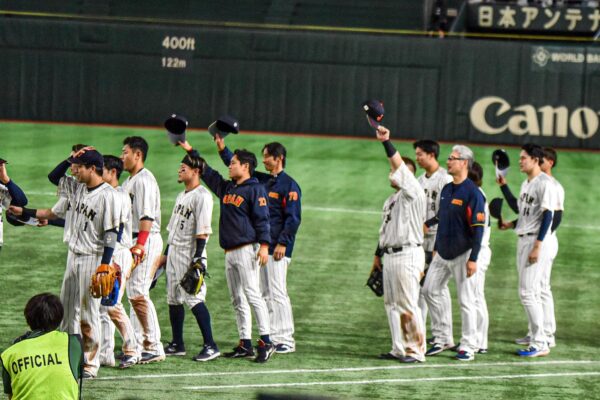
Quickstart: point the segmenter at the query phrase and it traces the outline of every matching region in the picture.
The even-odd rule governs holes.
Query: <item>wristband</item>
[[[196,248],[194,256],[194,258],[198,258],[201,257],[205,247],[206,243],[206,239],[196,238]]]
[[[149,236],[150,231],[139,231],[137,238],[137,244],[140,244],[141,246],[145,246],[146,241]]]
[[[397,151],[393,145],[390,140],[387,140],[381,143],[383,144],[385,150],[388,157],[389,158],[391,158]]]
[[[22,215],[25,217],[32,218],[36,218],[37,210],[38,209],[34,209],[23,207]]]

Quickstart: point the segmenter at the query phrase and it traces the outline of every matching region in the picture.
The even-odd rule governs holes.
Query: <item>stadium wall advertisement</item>
[[[81,122],[160,126],[167,115],[175,111],[188,117],[192,128],[205,128],[219,115],[229,113],[239,118],[242,130],[371,136],[360,106],[365,99],[378,98],[384,102],[386,113],[383,123],[398,137],[517,145],[529,141],[556,147],[600,149],[600,49],[582,44],[462,39],[439,39],[368,33],[319,31],[146,23],[109,22],[0,16],[0,86],[3,96],[0,106],[0,119]]]

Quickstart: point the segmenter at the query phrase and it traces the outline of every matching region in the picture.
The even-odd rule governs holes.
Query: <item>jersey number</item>
[[[185,221],[182,220],[180,225],[180,229],[183,230],[184,229],[184,225]]]
[[[84,227],[83,231],[86,231],[88,226],[89,221],[86,221],[84,225]]]

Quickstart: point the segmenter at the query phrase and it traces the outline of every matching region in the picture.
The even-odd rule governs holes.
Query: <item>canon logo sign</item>
[[[580,139],[589,139],[597,133],[600,121],[598,112],[588,107],[579,107],[571,112],[564,106],[553,107],[548,105],[536,108],[532,105],[526,104],[513,107],[505,100],[499,97],[490,96],[481,98],[474,103],[470,111],[470,119],[472,124],[478,131],[490,135],[494,135],[509,132],[514,135],[519,135],[567,137],[569,131],[576,137]],[[492,116],[488,110],[495,111],[495,116]]]

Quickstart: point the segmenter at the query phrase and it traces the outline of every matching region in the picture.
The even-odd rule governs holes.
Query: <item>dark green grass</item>
[[[186,315],[185,334],[188,356],[124,371],[102,367],[99,378],[120,377],[116,380],[97,380],[85,383],[84,394],[89,399],[162,398],[253,398],[260,392],[327,396],[337,398],[540,398],[598,398],[598,376],[527,377],[532,374],[583,373],[600,371],[598,306],[600,302],[598,260],[600,213],[595,203],[600,191],[600,155],[592,153],[561,152],[556,174],[566,189],[566,211],[559,234],[560,250],[554,267],[553,280],[558,328],[556,349],[545,359],[521,360],[514,356],[514,338],[526,334],[526,317],[518,299],[514,233],[492,230],[493,257],[485,285],[490,313],[490,353],[465,366],[450,358],[450,352],[431,358],[417,368],[398,368],[399,364],[377,360],[377,355],[390,349],[389,331],[382,302],[364,286],[377,240],[381,206],[391,192],[387,178],[388,164],[380,144],[374,141],[242,134],[228,139],[230,147],[246,147],[258,153],[266,141],[278,140],[286,145],[290,158],[287,169],[303,189],[303,220],[288,277],[288,285],[296,322],[297,353],[276,357],[263,366],[244,360],[219,359],[207,364],[194,363],[189,357],[200,349],[201,337],[191,312]],[[49,207],[55,203],[54,188],[46,178],[49,171],[68,154],[72,143],[94,144],[102,153],[119,155],[123,138],[128,135],[143,135],[151,145],[147,166],[156,175],[162,191],[163,238],[176,194],[183,188],[175,180],[183,151],[170,145],[160,130],[4,123],[0,125],[0,156],[9,160],[9,174],[27,193],[32,207]],[[5,245],[0,254],[0,350],[8,347],[12,339],[27,329],[22,312],[28,297],[43,291],[59,292],[67,253],[59,228],[15,228],[5,224]],[[213,218],[214,237],[208,244],[210,272],[207,303],[212,315],[214,335],[222,351],[237,343],[237,331],[223,272],[223,253],[218,247],[218,207]],[[182,389],[189,386],[351,381],[370,381],[380,379],[407,379],[401,382],[272,388],[217,389],[197,391]],[[495,183],[490,159],[493,147],[474,147],[477,159],[485,166],[484,188],[489,198],[501,196]],[[189,133],[190,143],[199,148],[210,164],[226,174],[207,133],[197,131]],[[165,283],[163,279],[151,293],[159,313],[164,342],[171,339],[166,302]],[[394,369],[253,374],[271,370],[353,368],[390,367]],[[523,176],[514,165],[508,178],[514,193],[518,193]],[[231,373],[235,375],[219,375],[136,378],[141,375]],[[467,380],[459,377],[495,376],[524,375],[517,379],[493,379]],[[401,154],[413,156],[412,144],[396,142]],[[593,360],[585,364],[542,364],[538,361],[564,361]],[[414,381],[410,379],[456,377],[453,381]],[[455,339],[459,340],[460,320],[455,309]],[[510,156],[516,166],[518,149],[509,149]],[[441,159],[449,155],[450,145],[443,145]]]

